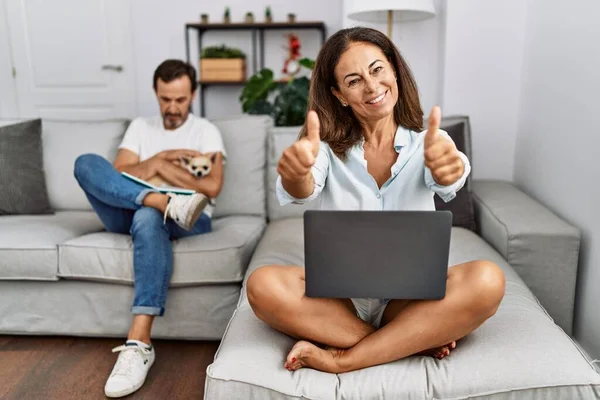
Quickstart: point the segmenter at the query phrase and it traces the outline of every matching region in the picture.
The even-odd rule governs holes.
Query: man
[[[133,321],[125,344],[112,350],[120,354],[105,386],[105,394],[109,397],[120,397],[130,394],[141,387],[155,358],[150,336],[154,317],[164,315],[168,286],[172,271],[173,257],[170,240],[211,231],[212,200],[220,193],[223,180],[223,162],[226,155],[219,130],[208,121],[190,114],[189,109],[196,93],[197,82],[194,67],[179,60],[166,60],[155,70],[153,85],[162,115],[150,118],[138,118],[131,122],[120,145],[114,165],[98,155],[88,154],[80,156],[75,163],[75,176],[97,214],[109,232],[131,234],[134,248],[133,260],[135,293],[132,307]],[[122,176],[123,171],[143,180],[158,176],[171,185],[196,190],[194,195],[163,194]],[[200,155],[208,155],[214,160],[209,175],[198,179],[176,164],[180,157],[193,157]]]

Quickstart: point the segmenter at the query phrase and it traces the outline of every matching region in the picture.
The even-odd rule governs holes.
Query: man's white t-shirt
[[[217,127],[206,119],[190,114],[185,123],[175,130],[168,130],[164,128],[162,116],[148,117],[138,117],[131,122],[118,149],[126,149],[137,154],[141,163],[158,153],[166,150],[183,149],[195,150],[202,153],[212,153],[221,152],[224,163],[227,157],[221,134]],[[214,206],[209,204],[204,211],[211,217]]]

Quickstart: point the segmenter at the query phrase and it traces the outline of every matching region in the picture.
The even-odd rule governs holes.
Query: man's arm
[[[147,180],[157,175],[157,171],[162,167],[163,160],[160,153],[140,163],[139,156],[135,153],[126,149],[120,149],[114,162],[113,165],[116,170],[120,172],[126,172],[134,176],[143,180]]]
[[[195,178],[188,172],[170,162],[165,162],[157,172],[167,182],[174,186],[181,187],[194,190],[205,195],[210,198],[216,198],[221,190],[223,182],[223,166],[222,153],[217,153],[209,175],[202,178]]]
[[[183,149],[165,150],[142,162],[139,161],[139,156],[135,153],[126,149],[120,149],[113,165],[120,172],[126,172],[143,180],[147,180],[157,175],[162,168],[166,165],[173,166],[173,161],[178,160],[182,157],[194,157],[202,154],[194,150]]]

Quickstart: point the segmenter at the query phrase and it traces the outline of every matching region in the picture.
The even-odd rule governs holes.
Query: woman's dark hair
[[[159,78],[167,83],[184,76],[188,76],[190,80],[192,93],[194,93],[198,84],[194,67],[187,63],[180,60],[170,59],[161,63],[154,72],[153,85],[155,92],[157,88],[157,83]]]
[[[321,139],[326,142],[335,154],[341,159],[345,159],[348,151],[351,147],[362,140],[362,127],[349,107],[343,107],[332,92],[331,88],[339,89],[334,72],[342,53],[347,49],[350,44],[359,42],[370,43],[380,48],[394,69],[397,78],[399,94],[397,103],[394,109],[394,118],[396,123],[404,128],[416,131],[421,131],[423,126],[423,114],[420,104],[417,86],[409,67],[393,43],[382,33],[374,29],[362,27],[355,27],[338,31],[325,42],[317,57],[311,80],[308,104],[308,108],[316,111],[320,121],[321,131]],[[306,136],[306,123],[300,133],[300,137]]]

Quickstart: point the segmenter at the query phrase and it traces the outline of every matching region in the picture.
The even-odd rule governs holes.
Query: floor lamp
[[[416,21],[430,18],[435,16],[435,8],[432,0],[346,0],[346,4],[347,16],[353,20],[369,22],[382,22],[387,21],[387,35],[391,40],[392,34],[392,26],[394,22],[401,22]]]

